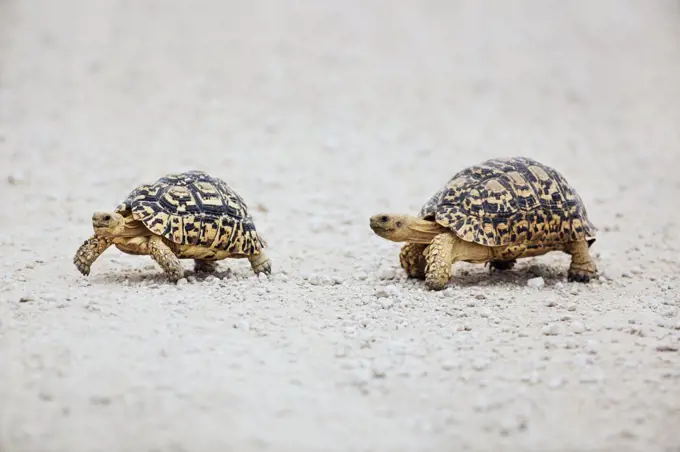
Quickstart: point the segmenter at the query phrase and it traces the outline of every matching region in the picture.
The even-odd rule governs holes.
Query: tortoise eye
[[[111,216],[109,215],[105,215],[104,217],[104,221],[109,221],[111,220]]]
[[[381,219],[382,222],[387,222],[389,220],[388,216],[382,216]]]

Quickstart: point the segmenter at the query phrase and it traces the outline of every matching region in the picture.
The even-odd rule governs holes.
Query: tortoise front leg
[[[425,279],[427,262],[424,253],[428,245],[415,243],[406,243],[402,248],[399,256],[401,265],[410,278]]]
[[[451,270],[454,260],[454,246],[456,242],[456,238],[452,233],[446,232],[438,235],[433,239],[426,251],[425,285],[432,290],[443,290],[447,285],[451,276]]]
[[[447,285],[451,276],[451,266],[457,261],[461,261],[473,263],[484,263],[490,261],[493,256],[493,252],[492,248],[474,243],[461,240],[452,233],[446,232],[436,236],[426,250],[425,253],[427,263],[426,270],[426,285],[429,289],[436,290],[443,290]]]
[[[198,273],[213,273],[218,269],[218,264],[216,261],[212,261],[200,259],[194,259],[194,271]]]
[[[74,264],[81,274],[86,276],[89,275],[92,264],[108,247],[112,245],[112,241],[104,237],[93,235],[82,244],[77,251],[73,259]]]
[[[571,255],[571,263],[568,272],[568,281],[572,282],[587,282],[597,277],[597,268],[589,252],[589,247],[587,241],[581,241],[569,242],[564,251]]]
[[[149,252],[151,256],[161,267],[165,272],[171,281],[176,282],[184,276],[184,270],[178,258],[166,244],[162,240],[160,236],[155,235],[150,237],[149,242]]]

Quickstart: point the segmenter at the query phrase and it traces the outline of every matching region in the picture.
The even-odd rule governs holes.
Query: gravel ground
[[[680,451],[680,259],[680,4],[676,1],[387,1],[230,1],[0,0],[0,245],[0,451],[593,451]],[[378,238],[368,228],[368,216],[383,210],[413,213],[457,170],[486,158],[523,154],[557,167],[578,189],[600,234],[593,249],[603,278],[588,285],[566,282],[567,256],[558,253],[523,261],[507,274],[492,274],[483,266],[456,264],[450,288],[436,294],[405,278],[398,264],[399,245]],[[246,261],[222,262],[217,278],[192,276],[179,287],[168,283],[152,260],[109,250],[96,262],[88,279],[79,275],[71,262],[75,249],[90,235],[92,211],[110,209],[138,183],[153,181],[165,172],[205,168],[230,182],[245,197],[269,243],[275,273],[269,278],[254,278]]]

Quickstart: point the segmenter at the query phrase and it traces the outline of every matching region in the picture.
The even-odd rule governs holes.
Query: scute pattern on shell
[[[226,182],[201,171],[189,171],[181,173],[165,175],[152,184],[141,185],[134,189],[116,209],[121,214],[130,214],[137,220],[141,221],[152,232],[162,236],[175,243],[201,246],[243,254],[251,254],[261,249],[266,245],[257,232],[245,202]]]
[[[491,159],[465,169],[454,175],[444,187],[427,201],[418,214],[421,218],[434,220],[456,233],[461,239],[487,246],[501,246],[525,242],[545,245],[594,238],[596,229],[587,217],[587,212],[580,197],[575,190],[558,171],[532,159],[523,157]]]

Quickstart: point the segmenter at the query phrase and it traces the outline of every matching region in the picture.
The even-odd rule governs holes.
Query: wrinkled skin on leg
[[[588,282],[592,279],[597,278],[597,268],[589,252],[589,246],[587,240],[571,242],[565,247],[565,252],[571,255],[571,263],[568,272],[568,281],[573,282]]]
[[[432,241],[426,252],[426,274],[425,283],[428,288],[434,290],[443,290],[447,285],[451,276],[451,268],[454,261],[454,246],[456,240],[453,234],[448,232],[437,235]]]
[[[184,276],[184,271],[180,261],[170,248],[164,243],[161,237],[157,236],[151,236],[149,239],[149,251],[151,256],[165,272],[171,281],[176,282]]]
[[[424,253],[428,245],[415,243],[407,243],[401,248],[400,257],[400,262],[402,267],[410,278],[425,279],[427,262]]]
[[[112,240],[108,238],[94,235],[81,244],[74,257],[73,262],[80,273],[86,276],[90,273],[91,266],[95,261],[108,247],[112,245]]]

